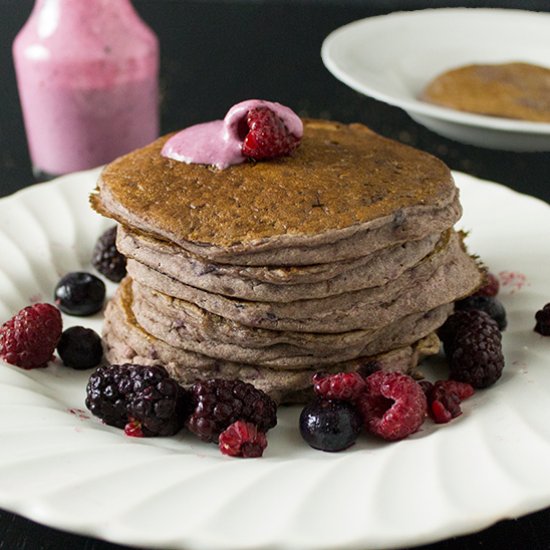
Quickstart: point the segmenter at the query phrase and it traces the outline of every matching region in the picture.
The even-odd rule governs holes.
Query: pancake
[[[246,163],[221,170],[203,165],[181,163],[162,157],[160,151],[167,137],[114,161],[103,170],[91,202],[97,211],[124,224],[161,239],[167,240],[194,254],[212,261],[242,265],[280,266],[325,263],[363,256],[391,245],[418,239],[446,230],[457,221],[461,213],[457,190],[449,170],[442,162],[428,154],[379,136],[360,124],[345,125],[326,121],[305,121],[303,142],[293,156],[274,159],[268,162]]]
[[[111,163],[102,172],[90,202],[97,211],[121,223],[116,244],[127,259],[128,275],[105,310],[104,338],[106,359],[114,363],[163,364],[182,386],[210,377],[238,378],[252,383],[282,402],[303,401],[311,391],[311,375],[320,369],[330,372],[365,370],[374,361],[385,368],[409,371],[424,353],[437,353],[440,344],[434,332],[452,312],[453,302],[473,292],[483,282],[477,263],[466,251],[460,234],[451,229],[462,213],[458,192],[448,168],[433,156],[376,135],[363,125],[305,120],[303,142],[290,156],[258,162],[246,162],[223,169],[171,160],[159,154],[168,136]]]
[[[286,351],[289,356],[304,355],[322,358],[336,355],[340,358],[344,354],[359,356],[362,349],[371,342],[384,337],[384,332],[392,333],[388,337],[407,339],[411,342],[436,329],[445,319],[452,309],[452,305],[444,304],[430,311],[411,314],[400,318],[394,323],[381,329],[368,329],[337,333],[313,333],[271,330],[249,327],[210,313],[192,304],[171,298],[153,291],[149,294],[133,296],[132,311],[138,323],[150,333],[176,347],[186,348],[189,340],[194,340],[196,346],[204,345],[205,350],[212,341],[215,345],[226,344],[247,348],[249,351],[267,349],[270,353]],[[417,337],[408,337],[409,332],[416,333]],[[132,284],[128,278],[122,285]],[[426,330],[425,323],[431,323]],[[197,350],[207,355],[207,351]]]
[[[357,331],[332,335],[306,333],[309,338],[303,342],[299,342],[300,333],[289,333],[244,327],[239,331],[237,327],[232,333],[224,332],[227,323],[222,323],[207,334],[202,334],[183,321],[170,319],[165,314],[143,302],[133,301],[132,310],[138,323],[148,332],[157,338],[176,348],[192,351],[215,358],[236,361],[252,365],[266,366],[277,370],[284,369],[301,369],[313,365],[328,365],[378,353],[413,343],[440,327],[453,309],[452,304],[445,304],[429,311],[409,315],[375,331]],[[322,340],[330,340],[337,343],[331,348]],[[293,338],[298,342],[291,344],[284,341]],[[349,339],[355,342],[344,345]],[[312,337],[318,335],[318,341]]]
[[[181,385],[188,386],[199,380],[212,377],[238,379],[249,382],[270,395],[279,403],[302,403],[311,398],[311,377],[318,369],[314,368],[299,370],[275,370],[270,368],[240,364],[236,362],[219,360],[173,347],[147,333],[137,322],[131,311],[131,296],[120,290],[113,300],[106,306],[103,336],[106,359],[112,364],[133,363],[143,365],[153,365],[162,364]],[[440,343],[434,333],[409,346],[392,350],[379,355],[322,367],[324,372],[337,372],[358,370],[375,364],[379,368],[409,372],[413,369],[423,357],[437,353]]]
[[[379,286],[397,278],[407,269],[415,265],[431,252],[440,238],[439,234],[430,235],[422,240],[405,243],[386,248],[375,254],[345,262],[333,262],[329,264],[319,264],[288,269],[263,267],[259,268],[208,263],[172,244],[120,227],[117,233],[117,248],[122,254],[183,283],[210,292],[255,301],[289,302],[304,299],[319,298],[374,286]]]
[[[459,235],[453,232],[449,235],[449,240],[417,265],[403,273],[399,278],[384,285],[317,299],[295,301],[286,303],[276,302],[255,302],[241,300],[203,291],[180,282],[133,260],[128,260],[127,271],[132,278],[135,295],[152,300],[151,293],[156,291],[166,295],[172,300],[183,300],[224,318],[252,327],[303,332],[338,333],[359,329],[375,329],[386,325],[407,314],[428,310],[468,295],[481,284],[482,276],[474,260],[464,252]]]
[[[461,67],[443,73],[430,82],[421,95],[421,100],[457,110],[485,115],[539,122],[550,122],[550,69],[527,63],[516,62],[499,64],[474,64]]]

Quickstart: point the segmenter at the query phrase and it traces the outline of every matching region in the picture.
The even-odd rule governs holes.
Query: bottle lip
[[[41,44],[45,46],[58,57],[71,58],[102,58],[107,56],[131,59],[153,54],[158,55],[159,45],[158,37],[149,25],[143,20],[135,9],[130,0],[36,0],[28,18],[14,39],[12,49],[24,49]]]

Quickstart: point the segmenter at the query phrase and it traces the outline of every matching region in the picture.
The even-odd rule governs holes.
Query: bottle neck
[[[133,7],[130,0],[36,0],[31,16],[36,22],[38,33],[42,38],[46,38],[61,28],[72,28],[84,25],[111,25],[116,21],[133,20],[139,17]]]
[[[35,0],[34,10],[50,9],[55,10],[62,10],[86,12],[94,12],[99,9],[103,9],[111,11],[123,11],[129,9],[127,8],[133,9],[130,0]]]

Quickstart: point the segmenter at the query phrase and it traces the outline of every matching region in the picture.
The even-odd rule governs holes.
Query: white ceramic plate
[[[433,105],[417,99],[424,86],[441,72],[463,65],[474,63],[497,63],[513,61],[523,61],[550,67],[550,14],[517,10],[448,8],[395,13],[356,21],[333,32],[325,40],[322,47],[322,59],[332,74],[355,90],[405,110],[413,119],[441,135],[466,143],[485,147],[518,151],[550,151],[550,123],[538,123],[472,114]]]
[[[338,455],[314,451],[302,442],[297,427],[298,407],[282,409],[279,424],[269,435],[269,446],[263,459],[240,460],[222,456],[214,445],[208,445],[187,434],[165,439],[129,439],[119,430],[101,424],[82,410],[88,373],[75,372],[56,363],[45,369],[27,371],[0,363],[0,506],[51,526],[127,544],[164,548],[233,550],[258,549],[372,549],[418,544],[480,529],[502,518],[517,516],[550,505],[550,340],[533,333],[534,312],[550,299],[550,206],[501,186],[456,173],[466,213],[461,226],[471,231],[470,245],[496,273],[502,272],[502,298],[508,310],[509,328],[503,337],[507,364],[504,376],[494,388],[477,394],[464,404],[464,416],[441,428],[427,422],[421,432],[405,441],[389,444],[363,437],[355,447]],[[5,320],[31,301],[49,299],[60,274],[87,267],[92,246],[100,231],[110,224],[90,211],[86,200],[98,173],[89,171],[30,188],[0,201],[0,319]],[[83,323],[100,331],[101,317],[85,319],[65,317],[66,326]]]

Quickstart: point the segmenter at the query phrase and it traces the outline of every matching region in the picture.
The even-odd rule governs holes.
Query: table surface
[[[319,54],[321,42],[330,31],[353,20],[396,10],[453,5],[516,8],[550,11],[548,0],[484,2],[436,2],[404,0],[283,1],[134,0],[135,5],[143,17],[159,36],[161,44],[162,129],[166,132],[197,122],[221,117],[230,105],[251,96],[275,100],[292,107],[303,116],[330,118],[346,122],[362,121],[379,133],[435,154],[453,168],[482,178],[500,182],[518,191],[536,196],[550,203],[550,153],[512,153],[467,146],[443,138],[416,124],[402,111],[358,94],[334,79],[323,67]],[[0,5],[0,73],[3,85],[0,90],[0,196],[4,196],[33,183],[11,60],[11,41],[30,13],[33,0],[1,0]],[[550,508],[518,519],[504,520],[481,532],[424,546],[424,550],[466,550],[484,548],[550,550]],[[67,548],[78,550],[113,550],[125,547],[48,528],[0,509],[0,549],[19,550],[49,550]]]

